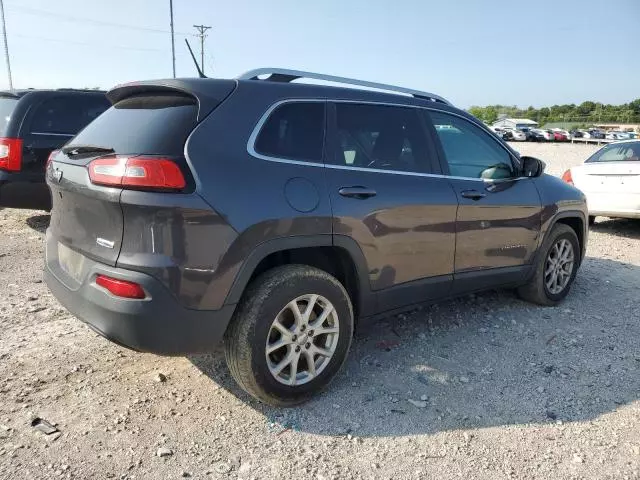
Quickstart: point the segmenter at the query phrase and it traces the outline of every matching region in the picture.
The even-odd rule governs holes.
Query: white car
[[[582,135],[581,139],[582,138],[591,138],[591,134],[588,131],[584,130],[578,130]]]
[[[517,141],[525,141],[526,139],[526,135],[523,131],[516,129],[509,129],[507,130],[511,133],[512,139],[512,140]]]
[[[607,139],[614,140],[626,140],[631,138],[631,136],[629,133],[620,131],[611,131],[606,134],[605,138]]]
[[[565,172],[562,179],[578,188],[586,195],[589,214],[589,224],[593,223],[596,216],[602,216],[624,218],[640,218],[640,140],[631,140],[608,144],[587,159],[584,164],[570,169]]]
[[[550,141],[554,140],[554,136],[553,135],[550,131],[542,129],[533,129],[532,131],[537,133],[543,137],[546,141]]]

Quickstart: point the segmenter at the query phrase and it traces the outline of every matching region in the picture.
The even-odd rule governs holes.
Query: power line
[[[200,41],[201,45],[201,71],[204,75],[204,40],[206,37],[205,32],[213,27],[209,26],[201,25],[193,25],[199,32]]]
[[[93,47],[100,47],[145,52],[156,52],[166,54],[166,50],[160,49],[137,47],[133,47],[121,45],[102,43],[77,41],[73,40],[59,39],[39,36],[19,34],[12,34],[13,37],[25,38],[30,39],[49,42],[57,42],[75,45]],[[179,54],[178,56],[184,56]]]
[[[129,29],[134,30],[144,31],[152,33],[171,33],[169,30],[131,25],[117,23],[94,19],[95,18],[79,17],[73,16],[50,11],[15,5],[9,5],[9,10],[11,11],[16,10],[31,15],[39,16],[39,15],[57,18],[64,21],[87,23],[99,26],[105,26]],[[196,34],[183,32],[174,32],[180,35],[196,37]]]
[[[5,17],[4,6],[3,0],[0,0],[0,9],[3,33],[5,56],[7,66],[8,76],[9,89],[13,90],[12,76],[11,72],[10,61],[7,38]]]

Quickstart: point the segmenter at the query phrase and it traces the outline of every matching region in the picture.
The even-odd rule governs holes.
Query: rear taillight
[[[570,169],[566,171],[565,172],[562,177],[562,180],[567,183],[571,185],[574,185],[572,177],[571,171]]]
[[[181,190],[185,188],[186,182],[179,166],[172,160],[165,158],[141,156],[131,157],[119,155],[100,157],[90,162],[88,167],[90,180],[94,184],[125,187],[166,190]]]
[[[117,279],[103,275],[97,275],[95,282],[98,285],[104,288],[114,295],[120,297],[134,299],[143,299],[147,296],[140,285],[136,283]]]
[[[0,170],[12,171],[15,172],[21,170],[22,154],[23,143],[22,139],[0,137]]]

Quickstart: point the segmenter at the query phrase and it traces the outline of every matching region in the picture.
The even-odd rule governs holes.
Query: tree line
[[[613,105],[590,101],[586,101],[580,104],[554,105],[550,107],[544,107],[537,109],[530,105],[527,109],[521,109],[516,106],[492,105],[483,107],[473,106],[468,109],[471,114],[490,124],[498,120],[499,116],[505,116],[509,118],[526,118],[536,121],[540,126],[552,122],[567,122],[579,124],[612,123],[640,123],[640,98],[629,103],[620,105]]]

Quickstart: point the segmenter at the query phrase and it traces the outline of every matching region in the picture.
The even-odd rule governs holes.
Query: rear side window
[[[592,157],[587,160],[587,163],[606,162],[635,161],[640,161],[640,142],[636,143],[632,143],[612,144],[607,146],[595,153]]]
[[[362,104],[337,103],[336,107],[337,121],[337,151],[334,158],[334,164],[342,166],[410,172],[423,172],[427,170],[428,162],[426,137],[416,110],[412,108]]]
[[[0,136],[3,136],[5,133],[10,120],[14,109],[18,102],[18,100],[13,98],[0,98]]]
[[[256,153],[271,157],[304,161],[321,162],[323,150],[325,117],[325,102],[293,102],[281,105],[273,111],[260,131],[254,146]]]
[[[118,154],[156,154],[178,156],[183,154],[185,141],[195,126],[197,119],[197,111],[196,100],[192,97],[173,94],[154,93],[129,97],[116,103],[78,134],[68,145],[87,145],[111,148]]]
[[[74,135],[102,113],[109,107],[109,103],[106,97],[75,96],[77,97],[59,97],[46,100],[36,107],[31,123],[30,129],[30,133],[39,134],[43,134]]]

